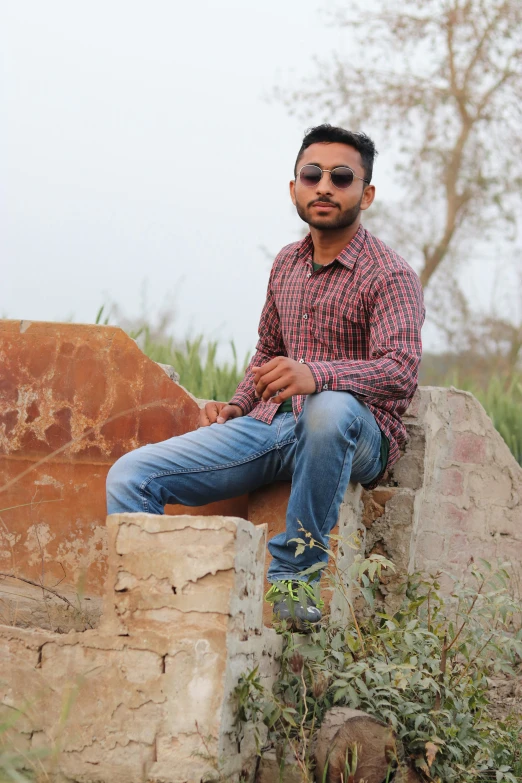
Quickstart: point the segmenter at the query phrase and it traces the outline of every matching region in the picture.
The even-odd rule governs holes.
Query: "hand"
[[[316,384],[310,368],[305,364],[280,355],[260,367],[252,367],[257,396],[265,401],[269,400],[274,403],[279,404],[296,394],[311,394],[316,392]]]
[[[210,425],[214,423],[225,423],[226,421],[243,415],[243,411],[239,406],[221,402],[211,401],[206,403],[203,409],[200,409],[199,420],[199,426],[201,427]]]

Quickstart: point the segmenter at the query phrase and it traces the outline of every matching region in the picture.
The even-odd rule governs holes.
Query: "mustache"
[[[336,202],[330,199],[324,198],[320,198],[322,199],[314,199],[313,201],[309,202],[308,207],[310,207],[317,204],[330,204],[334,206],[339,208],[339,204]]]

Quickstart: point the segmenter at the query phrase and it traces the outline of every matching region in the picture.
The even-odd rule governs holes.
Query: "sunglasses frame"
[[[330,181],[335,189],[346,190],[353,184],[353,180],[345,187],[338,187],[333,181],[332,176],[332,172],[334,172],[338,169],[347,169],[352,172],[353,177],[362,181],[369,185],[369,181],[355,174],[355,172],[349,166],[345,165],[336,166],[333,170],[323,169],[316,164],[304,164],[297,173],[296,178],[306,187],[315,187],[320,183],[325,172],[330,173]],[[301,171],[308,166],[312,166],[321,172],[321,177],[317,183],[311,184],[304,183],[301,177]]]

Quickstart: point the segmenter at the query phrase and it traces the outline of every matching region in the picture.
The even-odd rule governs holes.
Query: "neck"
[[[360,219],[359,216],[352,225],[335,230],[321,230],[310,226],[310,231],[314,249],[313,256],[314,263],[325,265],[329,263],[335,259],[343,249],[354,237],[360,225]]]

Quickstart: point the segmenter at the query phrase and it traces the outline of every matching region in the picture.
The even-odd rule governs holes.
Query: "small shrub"
[[[311,738],[327,710],[335,704],[358,708],[389,724],[397,734],[397,763],[412,765],[427,781],[442,783],[476,783],[489,780],[515,782],[520,771],[521,716],[501,724],[488,714],[488,675],[501,671],[512,675],[522,655],[522,631],[515,632],[511,623],[520,607],[508,594],[508,572],[502,567],[494,569],[487,563],[471,564],[464,580],[456,583],[449,602],[443,602],[437,577],[410,576],[404,581],[402,606],[393,614],[378,610],[380,573],[393,565],[375,554],[364,560],[359,554],[344,579],[360,597],[375,607],[373,612],[354,613],[349,592],[345,592],[354,621],[348,625],[329,622],[304,642],[285,631],[280,675],[271,693],[263,689],[254,671],[242,678],[236,692],[239,722],[265,723],[271,744],[290,746],[305,780],[312,780]]]

